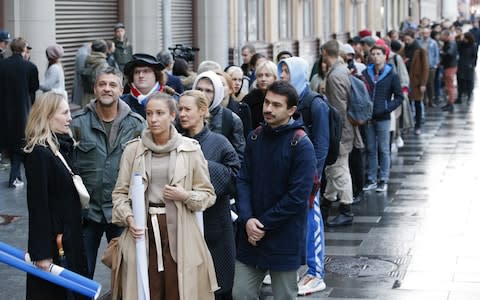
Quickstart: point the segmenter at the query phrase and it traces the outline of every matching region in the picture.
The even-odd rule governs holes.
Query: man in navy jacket
[[[298,291],[297,284],[297,270],[301,264],[304,248],[304,234],[305,230],[308,198],[312,189],[316,160],[313,146],[308,137],[303,135],[295,142],[303,124],[301,120],[293,118],[298,102],[298,96],[294,88],[288,82],[276,81],[268,88],[263,107],[265,122],[261,130],[255,130],[249,136],[240,173],[237,179],[238,207],[239,213],[237,243],[237,257],[233,293],[233,299],[258,299],[261,284],[267,271],[270,271],[273,291],[275,299],[295,299]]]
[[[380,45],[376,45],[370,49],[370,56],[373,62],[362,72],[373,104],[373,111],[372,118],[367,125],[367,137],[368,179],[367,183],[363,189],[365,191],[376,189],[377,192],[383,192],[387,191],[387,185],[389,177],[390,167],[390,113],[403,103],[403,97],[399,79],[391,64],[385,64],[386,58],[386,48]]]

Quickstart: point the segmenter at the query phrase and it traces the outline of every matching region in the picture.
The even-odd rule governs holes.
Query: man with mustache
[[[301,264],[305,242],[304,235],[309,194],[312,190],[312,179],[314,175],[316,159],[313,145],[303,129],[303,120],[298,116],[294,117],[298,103],[298,96],[296,90],[290,83],[283,81],[276,81],[268,87],[263,105],[264,124],[250,133],[246,146],[244,159],[237,180],[238,217],[237,251],[233,292],[233,299],[258,299],[261,284],[267,272],[270,272],[274,299],[296,299],[298,291],[297,280],[297,270]]]
[[[87,259],[89,277],[93,278],[99,245],[102,237],[105,232],[108,241],[120,235],[123,229],[112,223],[112,199],[111,194],[116,182],[121,156],[127,142],[139,136],[145,125],[144,119],[136,113],[132,112],[129,106],[123,101],[118,100],[123,91],[122,82],[122,74],[116,68],[108,67],[98,72],[94,88],[95,100],[91,102],[79,113],[74,116],[71,125],[74,138],[79,143],[75,150],[75,165],[90,195],[89,209],[84,214],[84,243]]]

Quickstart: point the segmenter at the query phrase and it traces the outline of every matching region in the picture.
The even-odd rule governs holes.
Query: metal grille
[[[170,47],[176,44],[183,44],[186,46],[192,46],[193,40],[193,17],[192,0],[177,0],[172,2],[171,11],[172,9],[172,41],[173,45],[165,45],[166,47]]]
[[[113,39],[113,28],[118,19],[118,0],[106,0],[98,1],[94,0],[74,1],[63,1],[55,0],[56,43],[63,46],[65,53],[62,59],[65,75],[65,87],[70,96],[71,95],[75,69],[75,60],[76,52],[84,43],[99,39]]]

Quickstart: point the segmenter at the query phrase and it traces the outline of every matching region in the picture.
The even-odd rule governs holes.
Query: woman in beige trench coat
[[[145,229],[136,227],[134,222],[129,191],[132,175],[138,173],[142,175],[145,188],[145,200],[147,220],[147,250],[149,281],[151,299],[200,299],[214,299],[214,291],[218,288],[211,256],[196,220],[195,212],[202,211],[214,204],[215,198],[214,190],[210,182],[207,164],[197,141],[179,135],[172,123],[176,115],[173,97],[159,93],[150,96],[146,106],[146,115],[148,126],[143,132],[141,137],[128,143],[123,154],[116,186],[112,194],[113,204],[113,223],[127,227],[119,239],[119,255],[113,267],[112,299],[132,300],[137,298],[136,261],[135,238],[139,238],[145,234]]]

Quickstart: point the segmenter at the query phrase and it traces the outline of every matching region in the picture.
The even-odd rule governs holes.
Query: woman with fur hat
[[[46,52],[46,56],[48,60],[48,66],[45,75],[44,81],[40,83],[40,89],[45,92],[49,91],[53,89],[65,91],[65,84],[64,71],[60,61],[64,54],[63,46],[56,44],[51,46],[47,47]]]

